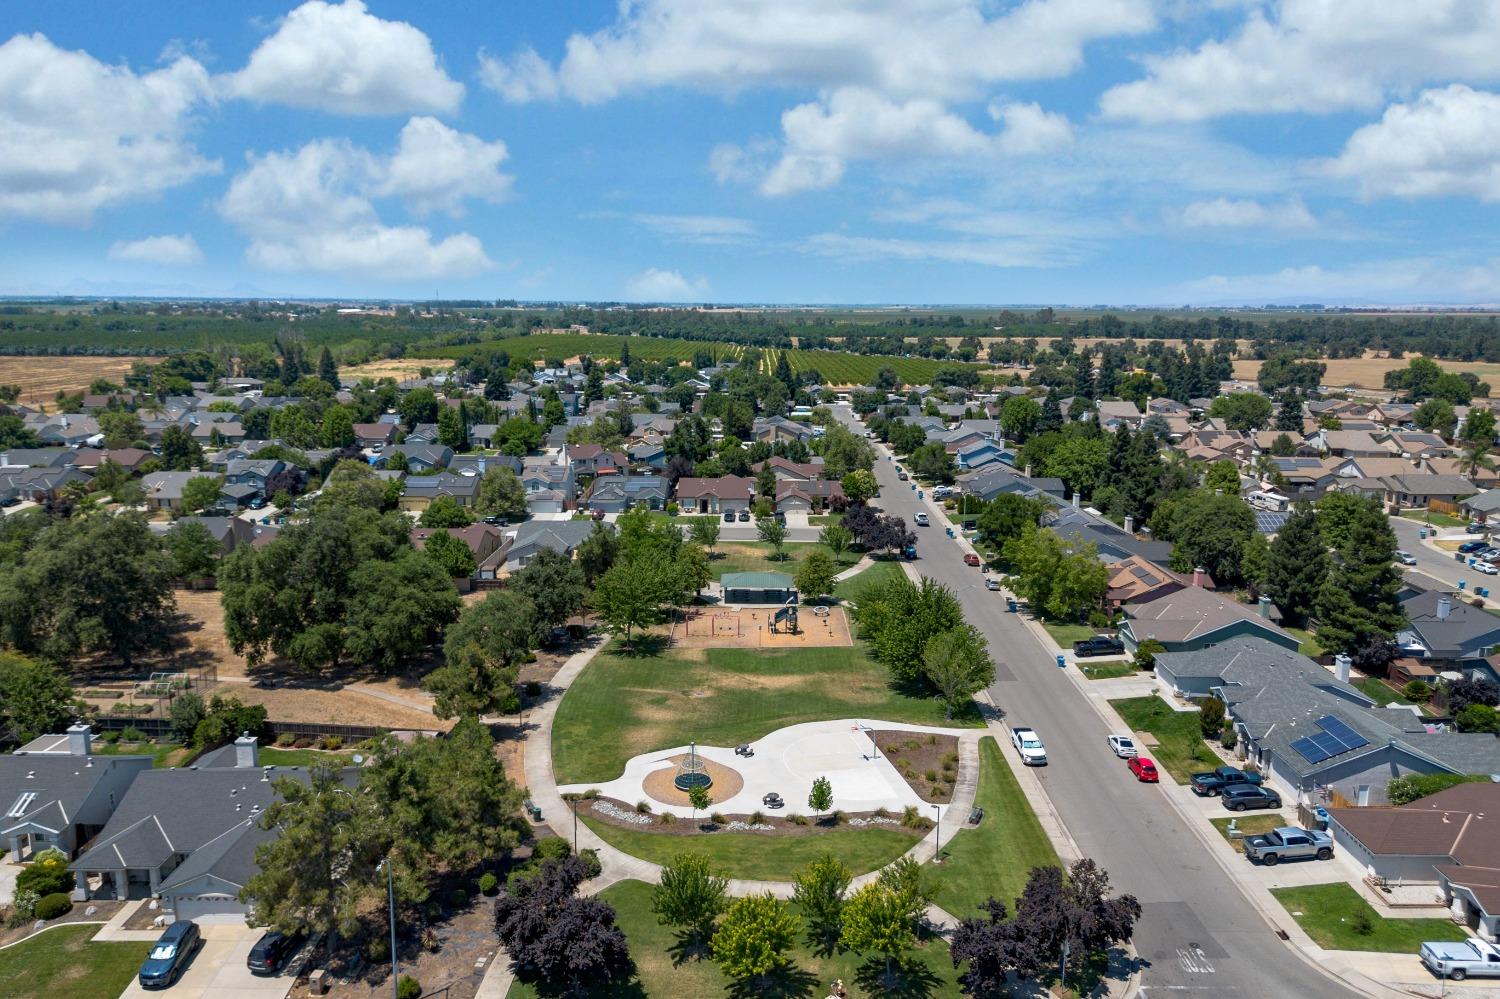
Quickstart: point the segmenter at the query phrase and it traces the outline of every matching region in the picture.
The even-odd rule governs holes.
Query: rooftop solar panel
[[[1305,737],[1291,742],[1291,748],[1300,754],[1311,764],[1316,764],[1328,759],[1330,755],[1317,745],[1311,737]]]
[[[1318,718],[1317,723],[1326,733],[1340,744],[1342,752],[1368,745],[1368,741],[1336,716],[1329,715]]]

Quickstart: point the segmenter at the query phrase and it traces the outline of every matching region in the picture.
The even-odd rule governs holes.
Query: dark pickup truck
[[[1262,777],[1257,773],[1252,773],[1230,767],[1220,767],[1213,771],[1193,774],[1190,779],[1190,785],[1193,792],[1201,796],[1219,795],[1225,787],[1239,785],[1258,785],[1262,783]]]
[[[1108,636],[1097,636],[1074,642],[1073,649],[1076,656],[1092,656],[1112,654],[1120,654],[1124,652],[1124,643],[1118,639]]]

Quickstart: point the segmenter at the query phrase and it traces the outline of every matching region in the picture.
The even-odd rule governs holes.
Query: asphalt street
[[[1103,866],[1117,890],[1135,895],[1144,909],[1133,942],[1146,963],[1141,995],[1222,996],[1352,997],[1358,995],[1305,964],[1265,923],[1155,786],[1136,783],[1107,747],[1105,724],[1017,616],[1007,613],[1002,595],[985,589],[979,570],[962,564],[963,549],[939,527],[917,528],[918,571],[950,587],[962,601],[968,620],[986,634],[997,668],[997,680],[989,692],[1008,723],[1033,726],[1047,746],[1049,765],[1037,772],[1059,815],[1083,853]],[[887,512],[907,519],[924,506],[908,483],[899,482],[886,450],[875,469],[881,492],[878,502]],[[840,406],[838,417],[856,427],[851,411]],[[1005,748],[1012,766],[1020,765],[1010,748]]]
[[[1412,554],[1417,561],[1417,566],[1404,567],[1407,574],[1420,574],[1455,588],[1460,581],[1466,582],[1466,588],[1470,590],[1477,586],[1500,590],[1500,576],[1486,576],[1455,560],[1453,555],[1437,551],[1420,540],[1419,533],[1424,526],[1420,522],[1398,517],[1390,517],[1389,521],[1396,535],[1399,548]],[[1474,535],[1476,540],[1482,536]]]

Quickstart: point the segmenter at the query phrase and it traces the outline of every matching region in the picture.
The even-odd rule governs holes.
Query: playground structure
[[[713,778],[706,764],[698,754],[695,743],[690,746],[689,754],[678,762],[673,781],[674,786],[680,791],[688,792],[695,788],[710,788],[713,784]]]
[[[786,605],[782,606],[700,607],[685,608],[673,617],[670,633],[671,644],[680,648],[787,648],[849,646],[853,644],[848,619],[842,607],[827,608],[827,613],[807,613],[808,608]]]

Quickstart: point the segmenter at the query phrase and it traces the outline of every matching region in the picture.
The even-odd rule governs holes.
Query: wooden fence
[[[320,738],[337,737],[346,741],[356,741],[374,737],[393,730],[387,727],[383,727],[313,722],[268,721],[266,725],[268,739],[273,740],[278,736],[288,734],[298,738]],[[158,738],[171,734],[171,723],[168,719],[109,715],[99,715],[89,720],[96,730],[122,730],[128,727],[133,727],[151,737]]]

